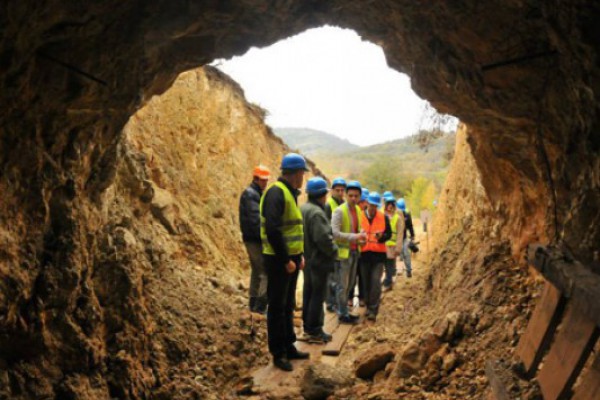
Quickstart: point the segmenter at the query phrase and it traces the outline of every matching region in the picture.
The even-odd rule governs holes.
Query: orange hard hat
[[[269,179],[270,175],[270,173],[269,169],[262,165],[259,165],[254,168],[253,172],[253,176],[257,177],[261,179]]]

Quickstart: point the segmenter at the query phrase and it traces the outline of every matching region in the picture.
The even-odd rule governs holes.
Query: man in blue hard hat
[[[293,367],[290,360],[309,358],[309,353],[299,351],[294,345],[296,339],[293,320],[295,305],[295,292],[299,272],[304,266],[304,235],[302,215],[297,203],[297,198],[303,183],[305,171],[308,171],[305,159],[300,154],[290,153],[283,157],[281,164],[281,175],[276,183],[268,187],[261,199],[260,208],[262,249],[268,278],[267,283],[268,306],[267,321],[268,345],[275,366],[285,371],[292,371]]]
[[[365,315],[368,320],[375,320],[378,313],[381,295],[381,279],[383,274],[386,257],[386,247],[385,242],[389,240],[391,236],[391,230],[389,218],[378,209],[381,203],[381,196],[376,192],[370,192],[368,199],[368,206],[362,218],[362,228],[366,233],[367,238],[365,243],[361,248],[361,262],[360,267],[361,279],[363,280],[365,292],[365,298],[367,310]]]
[[[304,228],[304,247],[306,264],[304,271],[303,304],[302,315],[305,340],[311,343],[323,343],[331,341],[332,336],[323,330],[324,320],[323,304],[325,299],[327,279],[333,270],[338,248],[334,242],[330,223],[324,211],[328,190],[326,181],[320,177],[315,177],[308,180],[306,187],[306,191],[308,195],[308,202],[301,206]]]
[[[406,274],[407,278],[412,278],[412,273],[411,258],[410,243],[414,240],[415,236],[411,215],[409,211],[406,207],[406,203],[403,197],[397,201],[397,209],[401,212],[404,219],[404,228],[402,238],[402,258],[405,265]],[[410,233],[410,237],[411,238],[407,237],[407,232]]]
[[[393,289],[394,279],[397,273],[396,268],[396,259],[402,250],[402,239],[398,240],[398,234],[402,235],[404,228],[404,220],[397,211],[396,200],[393,195],[385,198],[385,214],[389,219],[392,232],[392,236],[386,243],[386,250],[385,277],[383,283],[383,290],[389,290]]]
[[[332,181],[331,190],[331,195],[327,202],[325,206],[325,211],[330,221],[334,211],[342,204],[344,203],[344,197],[346,186],[346,182],[342,177],[337,177]]]
[[[333,214],[331,224],[334,238],[338,247],[338,263],[336,264],[334,272],[336,287],[338,322],[346,324],[353,324],[357,322],[358,317],[351,314],[348,305],[348,299],[350,294],[350,290],[354,291],[354,287],[359,255],[359,245],[366,240],[366,235],[362,232],[361,225],[361,220],[362,212],[358,205],[362,191],[359,181],[350,181],[346,187],[346,197],[347,201],[335,210]]]
[[[330,222],[331,220],[333,212],[342,204],[344,203],[344,197],[346,185],[346,181],[342,177],[337,177],[332,181],[331,190],[331,194],[325,206],[325,212]],[[327,311],[333,312],[337,307],[337,303],[335,289],[335,283],[333,273],[328,276],[327,288],[326,305]]]

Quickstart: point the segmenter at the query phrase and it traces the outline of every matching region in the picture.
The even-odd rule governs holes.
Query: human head
[[[348,205],[352,207],[356,206],[360,200],[362,192],[361,184],[357,181],[350,181],[346,187],[346,197]]]
[[[370,215],[374,215],[380,206],[381,202],[381,196],[376,192],[370,192],[370,193],[367,200],[367,208]]]
[[[385,201],[385,210],[388,214],[392,214],[395,212],[396,208],[396,202],[394,198],[392,197],[388,197]]]
[[[369,193],[369,190],[366,188],[362,188],[362,192],[361,197],[359,203],[358,203],[361,208],[361,209],[365,209],[367,205],[367,201]]]
[[[331,192],[332,197],[340,201],[344,200],[344,195],[346,187],[346,183],[344,179],[340,177],[337,178],[336,178],[332,181]]]
[[[404,198],[400,198],[397,202],[396,204],[398,208],[399,209],[404,212],[405,210],[406,212],[406,206]]]
[[[308,180],[306,186],[306,191],[310,200],[316,201],[323,205],[324,205],[326,201],[326,197],[328,192],[327,183],[323,178],[319,177],[313,177]]]
[[[270,177],[270,172],[267,167],[266,167],[262,165],[259,165],[254,168],[253,173],[253,182],[254,182],[263,190],[265,189],[267,184]]]
[[[300,189],[302,186],[305,172],[308,171],[305,158],[300,155],[295,153],[287,153],[283,158],[281,164],[281,169],[283,178],[290,183],[291,186],[296,189]]]

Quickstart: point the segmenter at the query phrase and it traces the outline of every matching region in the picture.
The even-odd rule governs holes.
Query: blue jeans
[[[351,250],[348,259],[343,259],[336,263],[334,272],[335,277],[337,304],[338,308],[337,310],[338,316],[348,316],[349,312],[347,303],[350,289],[351,277],[356,275],[359,254],[357,250]]]
[[[407,273],[411,273],[412,272],[411,263],[411,252],[408,246],[410,242],[410,238],[405,238],[403,244],[403,259],[405,267]]]

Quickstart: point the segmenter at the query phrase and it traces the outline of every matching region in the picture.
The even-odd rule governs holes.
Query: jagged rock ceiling
[[[504,202],[498,214],[511,222],[519,239],[516,250],[528,239],[548,240],[563,237],[580,256],[588,260],[600,237],[598,199],[598,127],[596,94],[598,90],[598,3],[591,1],[466,1],[444,2],[384,1],[206,1],[64,2],[9,1],[2,5],[0,57],[2,164],[6,178],[40,194],[70,184],[78,195],[97,196],[110,181],[111,176],[98,176],[98,166],[109,163],[115,155],[114,142],[127,118],[150,97],[167,89],[179,72],[224,57],[241,54],[251,46],[264,46],[312,27],[329,24],[355,29],[366,39],[383,46],[390,66],[410,75],[416,92],[433,103],[440,111],[453,113],[472,127],[471,144],[491,198]],[[39,178],[47,169],[59,171],[50,182]],[[587,221],[593,223],[586,233],[578,228]],[[39,203],[33,203],[31,213],[40,213]]]
[[[242,54],[252,46],[265,46],[312,27],[330,24],[354,29],[364,38],[383,46],[389,65],[410,75],[415,92],[432,102],[440,111],[452,113],[471,126],[469,141],[485,187],[516,254],[530,241],[560,241],[585,263],[590,261],[600,242],[600,138],[598,121],[600,4],[594,1],[412,1],[306,0],[290,1],[230,0],[190,1],[176,0],[98,1],[93,2],[10,0],[0,6],[0,188],[3,198],[0,221],[11,234],[0,231],[0,255],[11,262],[0,266],[0,321],[11,329],[0,331],[0,370],[9,362],[26,360],[41,352],[56,367],[43,373],[55,379],[79,366],[83,349],[70,345],[67,335],[52,345],[48,330],[74,336],[91,321],[76,319],[77,296],[91,292],[82,266],[91,263],[95,240],[86,235],[104,225],[103,194],[115,177],[118,138],[127,119],[153,95],[165,91],[180,72],[219,58]]]

